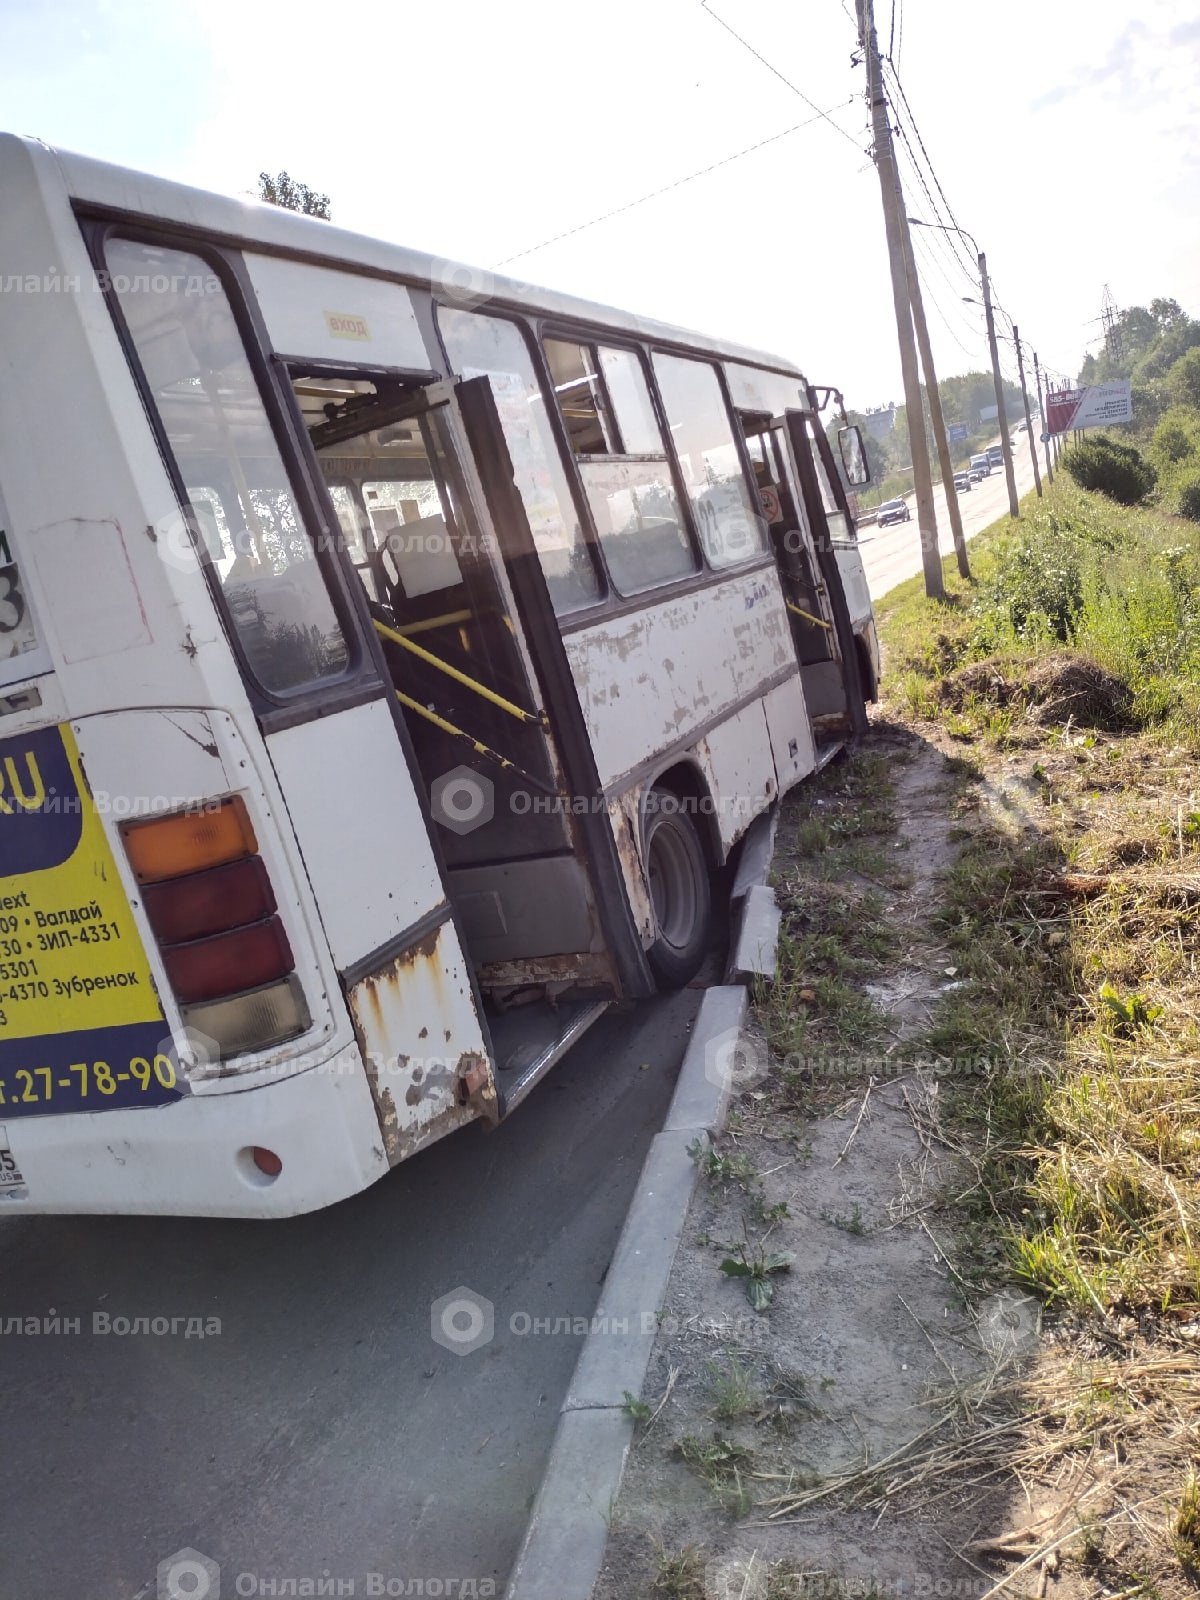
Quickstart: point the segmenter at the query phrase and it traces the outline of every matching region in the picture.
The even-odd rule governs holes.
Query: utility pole
[[[873,155],[880,182],[913,469],[925,589],[930,598],[944,599],[944,591],[926,433],[913,328],[902,230],[899,180],[885,95],[872,0],[856,0],[859,35],[867,67],[867,93],[873,123]]]
[[[1037,391],[1041,430],[1047,436],[1044,443],[1044,450],[1047,481],[1052,485],[1054,477],[1051,457],[1052,455],[1045,404],[1043,397],[1043,390],[1041,372],[1037,352],[1034,350],[1033,356],[1036,387]]]
[[[988,338],[991,356],[1002,453],[1007,481],[1010,515],[1016,520],[1019,516],[1019,507],[1008,427],[990,286],[987,270],[985,253],[981,251],[978,256],[978,266],[980,272]]]
[[[1037,443],[1033,432],[1029,398],[1026,382],[1022,348],[1017,325],[1013,323],[1013,337],[1016,350],[1019,377],[1022,392],[1025,420],[1033,468],[1036,492],[1040,499],[1043,494],[1037,455]]]
[[[909,300],[929,405],[930,414],[959,573],[965,580],[971,577],[957,491],[954,487],[953,470],[919,278],[916,268],[911,236],[901,192],[897,197]]]

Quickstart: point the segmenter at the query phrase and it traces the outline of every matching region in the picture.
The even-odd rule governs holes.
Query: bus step
[[[816,753],[816,761],[810,776],[814,776],[825,768],[846,746],[846,740],[839,739],[831,743],[818,746]]]
[[[849,736],[852,730],[850,715],[844,711],[814,715],[811,720],[814,739],[819,747],[828,741],[842,739]]]
[[[489,1018],[495,1059],[497,1064],[496,1080],[502,1118],[512,1111],[568,1050],[609,1007],[611,1001],[592,1001],[551,1007],[547,1005],[523,1007]]]

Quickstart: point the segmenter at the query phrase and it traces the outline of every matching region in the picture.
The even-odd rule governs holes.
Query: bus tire
[[[647,798],[644,838],[644,860],[656,934],[646,956],[661,988],[681,988],[695,976],[707,952],[712,920],[712,890],[708,862],[694,818],[685,811],[678,796],[668,789],[655,787]]]

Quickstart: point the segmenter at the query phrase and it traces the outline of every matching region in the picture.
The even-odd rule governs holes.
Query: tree
[[[1079,382],[1084,385],[1130,377],[1144,392],[1153,389],[1187,350],[1200,345],[1200,323],[1188,316],[1175,299],[1161,296],[1153,298],[1148,307],[1136,306],[1123,309],[1116,320],[1114,339],[1094,354],[1086,355],[1080,368]]]
[[[259,198],[268,203],[306,215],[330,220],[330,196],[316,192],[307,185],[292,178],[286,170],[282,170],[275,177],[264,171],[259,174]]]
[[[1166,387],[1172,400],[1177,404],[1200,408],[1200,348],[1192,348],[1173,365],[1167,375]]]
[[[1177,301],[1172,298],[1157,297],[1151,300],[1149,308],[1150,313],[1163,329],[1167,329],[1181,319],[1186,319],[1181,307]]]

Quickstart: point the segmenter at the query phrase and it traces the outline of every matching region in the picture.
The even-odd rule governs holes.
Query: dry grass
[[[970,1389],[948,1395],[942,1415],[886,1461],[869,1463],[813,1487],[784,1488],[760,1502],[760,1510],[773,1523],[805,1518],[822,1499],[881,1513],[933,1515],[990,1487],[1011,1488],[1018,1511],[1011,1526],[953,1549],[964,1566],[994,1581],[992,1592],[1032,1596],[1044,1592],[1045,1577],[1070,1560],[1111,1592],[1148,1592],[1170,1586],[1178,1574],[1180,1544],[1200,1557],[1200,1497],[1194,1472],[1179,1484],[1179,1465],[1200,1453],[1200,1352],[1190,1349],[1162,1350],[1136,1339],[1114,1355],[1085,1339],[1083,1355],[1071,1347],[1074,1335],[1030,1372],[990,1373]]]

